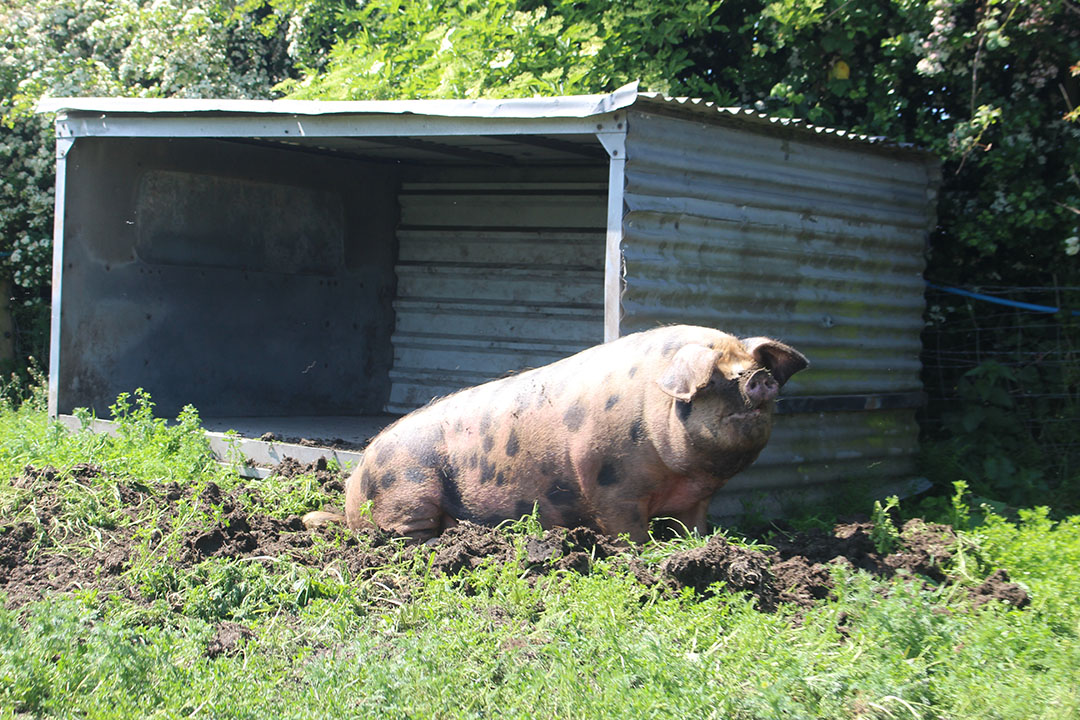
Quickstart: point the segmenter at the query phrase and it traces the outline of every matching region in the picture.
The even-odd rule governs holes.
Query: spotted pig
[[[713,329],[682,325],[640,332],[586,350],[555,363],[457,392],[401,418],[374,438],[346,486],[346,521],[352,528],[366,524],[364,506],[371,500],[370,520],[385,531],[423,541],[464,520],[488,525],[529,514],[536,504],[542,526],[588,526],[611,535],[626,533],[634,542],[647,540],[650,518],[673,517],[692,530],[706,532],[706,511],[713,493],[755,460],[770,436],[773,407],[780,386],[809,363],[803,355],[785,344],[763,337],[741,339]]]

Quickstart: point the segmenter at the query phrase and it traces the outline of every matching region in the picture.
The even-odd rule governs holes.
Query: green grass
[[[772,615],[758,612],[749,599],[720,592],[707,598],[640,585],[617,559],[598,560],[588,576],[568,571],[527,578],[517,565],[489,563],[452,579],[431,571],[429,549],[391,548],[383,565],[358,575],[338,560],[349,534],[318,535],[309,553],[336,558],[323,566],[282,557],[260,561],[216,557],[193,564],[181,562],[184,536],[220,519],[220,510],[197,500],[211,481],[225,491],[247,488],[237,496],[248,511],[283,517],[317,506],[321,498],[311,478],[243,481],[211,460],[192,410],[171,426],[153,419],[149,399],[137,394],[128,404],[117,438],[62,431],[31,406],[0,411],[0,535],[27,521],[37,534],[37,553],[88,557],[121,528],[131,533],[137,549],[117,583],[133,592],[92,588],[57,594],[0,613],[0,717],[457,718],[1063,718],[1080,717],[1080,517],[1054,522],[1045,510],[1025,511],[1015,523],[994,515],[962,533],[964,550],[955,563],[955,580],[933,588],[911,580],[878,581],[861,572],[835,569],[836,598],[802,611],[787,607]],[[1000,566],[1031,591],[1033,605],[1023,610],[993,605],[974,610],[962,588]],[[11,485],[27,465],[55,467],[59,506],[45,514],[33,489]],[[206,652],[223,622],[240,623],[253,634],[214,658]],[[157,501],[168,482],[194,491],[190,501],[166,519]],[[650,545],[642,555],[650,564],[699,540]],[[135,510],[121,500],[121,489],[137,483],[148,499]],[[89,479],[75,468],[87,462],[106,471]],[[521,552],[529,528],[509,531]]]

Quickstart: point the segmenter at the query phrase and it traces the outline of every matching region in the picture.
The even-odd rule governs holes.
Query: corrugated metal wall
[[[923,304],[923,250],[932,212],[927,189],[936,167],[917,154],[902,156],[787,139],[773,134],[631,112],[628,119],[623,255],[625,274],[621,335],[675,321],[703,324],[741,335],[769,335],[790,343],[811,358],[812,369],[793,378],[783,395],[818,398],[801,406],[816,412],[779,415],[773,439],[756,464],[719,493],[713,511],[729,515],[763,491],[800,488],[807,490],[842,479],[870,479],[881,484],[913,478],[917,431],[913,409],[834,412],[836,396],[916,393],[921,390],[919,354]]]
[[[399,198],[402,216],[398,236],[397,288],[389,412],[408,412],[436,397],[517,370],[549,363],[603,341],[603,274],[607,189],[605,184],[585,183],[406,183]]]

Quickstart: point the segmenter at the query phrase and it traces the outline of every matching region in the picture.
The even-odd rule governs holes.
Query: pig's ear
[[[699,389],[705,386],[711,380],[718,358],[718,352],[701,345],[689,344],[678,350],[658,380],[658,384],[665,393],[681,401],[690,401]]]
[[[741,341],[743,345],[756,361],[768,369],[776,381],[781,385],[785,384],[792,375],[808,367],[809,363],[806,357],[794,349],[780,342],[764,337],[745,338]]]

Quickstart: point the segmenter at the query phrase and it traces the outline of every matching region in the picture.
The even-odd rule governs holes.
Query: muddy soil
[[[957,539],[950,527],[913,520],[904,525],[896,552],[878,554],[871,539],[872,525],[866,522],[839,523],[832,531],[790,533],[768,539],[774,549],[765,550],[733,544],[717,535],[702,547],[675,553],[656,565],[645,561],[633,545],[601,535],[587,528],[555,528],[527,540],[521,558],[507,534],[465,522],[418,549],[372,532],[352,532],[335,525],[306,530],[299,516],[280,518],[248,511],[243,500],[259,491],[243,486],[227,493],[211,483],[197,496],[175,484],[147,485],[131,480],[116,481],[121,513],[130,520],[109,528],[68,528],[59,523],[61,475],[53,468],[28,467],[11,481],[14,486],[31,491],[36,522],[0,522],[0,592],[12,608],[54,592],[99,589],[139,600],[138,592],[123,576],[136,558],[145,557],[144,547],[157,548],[184,509],[195,503],[213,516],[216,521],[185,533],[169,561],[187,568],[210,558],[244,558],[271,563],[283,558],[318,568],[336,567],[341,576],[362,579],[379,572],[379,583],[391,593],[390,603],[407,601],[411,583],[407,573],[386,573],[414,552],[432,552],[431,568],[450,576],[485,562],[516,563],[533,579],[556,571],[593,572],[599,559],[630,571],[641,585],[675,591],[689,587],[705,597],[716,588],[753,594],[758,609],[770,613],[786,602],[805,608],[830,596],[834,586],[828,566],[839,562],[885,579],[901,573],[926,583],[942,582]],[[1026,592],[999,569],[969,591],[975,606],[996,599],[1023,608],[1030,602]],[[306,466],[289,460],[277,469],[286,478],[309,473],[317,478],[329,504],[339,501],[345,477],[330,471],[322,460]],[[229,653],[244,639],[235,628],[222,628],[219,652]],[[88,481],[102,474],[100,467],[78,465],[63,482]],[[154,531],[139,530],[149,509],[158,515]],[[59,547],[79,548],[79,552],[61,553]],[[315,543],[319,535],[336,543]]]

